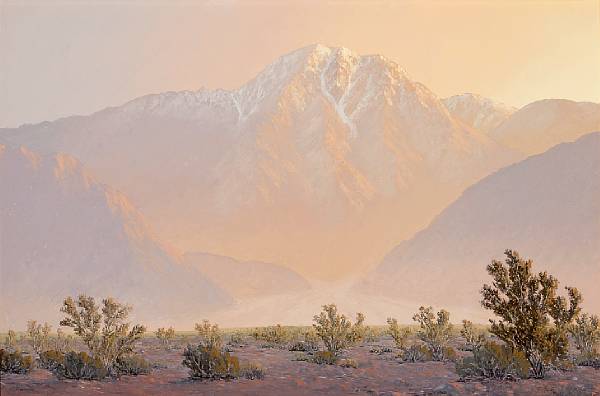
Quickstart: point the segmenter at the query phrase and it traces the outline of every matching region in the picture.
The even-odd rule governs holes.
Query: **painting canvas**
[[[278,395],[413,394],[600,395],[600,1],[456,0],[323,1],[311,0],[1,0],[0,7],[0,370],[2,395],[168,394]]]

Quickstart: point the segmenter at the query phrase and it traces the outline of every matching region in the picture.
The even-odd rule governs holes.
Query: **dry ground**
[[[227,395],[293,395],[352,394],[389,395],[438,394],[545,395],[600,395],[600,371],[589,368],[580,368],[567,372],[552,372],[545,380],[523,380],[516,382],[487,381],[483,382],[460,382],[452,363],[429,362],[423,363],[400,363],[394,357],[396,353],[371,354],[372,344],[365,344],[348,350],[347,357],[357,360],[358,368],[344,368],[337,366],[318,365],[310,362],[294,360],[299,353],[277,348],[265,348],[250,338],[246,346],[232,348],[232,352],[239,357],[241,362],[250,361],[261,364],[265,371],[265,378],[261,380],[240,379],[228,381],[192,381],[188,379],[187,369],[181,365],[183,340],[172,350],[163,350],[152,337],[143,340],[140,346],[143,356],[156,366],[150,375],[135,377],[123,377],[118,380],[90,381],[58,380],[48,370],[36,369],[27,375],[3,374],[0,387],[2,396],[25,395],[202,395],[222,394]],[[376,345],[392,346],[391,340],[384,339]]]

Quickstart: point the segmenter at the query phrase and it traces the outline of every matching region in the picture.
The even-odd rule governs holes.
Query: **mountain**
[[[401,243],[387,255],[383,261],[360,286],[360,290],[423,304],[454,305],[478,309],[479,292],[484,282],[491,281],[484,268],[493,258],[502,259],[504,249],[516,249],[523,256],[534,260],[536,270],[547,270],[558,278],[562,286],[568,285],[578,287],[585,298],[584,309],[600,314],[600,291],[597,286],[600,278],[600,132],[582,136],[577,142],[561,144],[541,154],[500,170],[470,187],[426,228],[411,239]]]
[[[509,118],[517,109],[494,101],[476,94],[466,93],[465,94],[457,95],[443,99],[443,102],[452,115],[467,125],[485,133],[488,133]]]
[[[307,280],[295,272],[287,268],[274,264],[258,262],[241,262],[229,257],[213,255],[204,253],[185,253],[184,262],[197,269],[207,278],[224,289],[231,295],[239,300],[244,300],[257,297],[278,296],[282,294],[297,292],[305,292],[311,288]]]
[[[28,319],[57,322],[62,299],[82,293],[99,297],[113,296],[134,306],[134,317],[150,325],[160,325],[193,322],[211,311],[228,305],[233,301],[228,294],[192,267],[183,263],[178,255],[157,240],[140,214],[123,194],[99,182],[74,158],[65,154],[41,155],[24,148],[0,145],[0,317],[0,328],[22,327]]]
[[[279,263],[310,276],[335,279],[374,263],[400,239],[410,236],[459,195],[464,188],[498,168],[522,158],[451,115],[442,101],[424,85],[413,81],[397,64],[379,55],[360,56],[347,49],[314,45],[284,55],[239,89],[231,90],[170,92],[138,98],[122,106],[106,109],[88,116],[80,116],[0,131],[0,139],[46,153],[65,152],[76,156],[104,182],[124,191],[147,217],[162,239],[183,251],[202,251],[250,260]],[[390,223],[390,217],[402,220]]]
[[[577,102],[561,99],[548,99],[532,103],[520,109],[504,122],[490,132],[490,136],[505,145],[526,155],[539,154],[557,144],[574,140],[586,134],[600,129],[600,104],[585,102]]]

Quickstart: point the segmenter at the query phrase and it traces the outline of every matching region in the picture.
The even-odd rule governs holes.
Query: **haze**
[[[351,48],[359,54],[384,54],[406,69],[413,79],[422,82],[442,97],[464,92],[475,92],[516,107],[543,98],[562,98],[583,101],[600,102],[600,1],[515,2],[472,1],[452,2],[352,2],[286,1],[285,7],[274,1],[250,2],[221,1],[143,2],[1,1],[0,9],[0,127],[10,127],[76,114],[87,114],[151,92],[201,88],[236,88],[253,77],[265,66],[281,55],[314,42]]]

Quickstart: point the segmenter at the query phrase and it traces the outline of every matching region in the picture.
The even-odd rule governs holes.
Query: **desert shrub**
[[[354,323],[351,327],[351,329],[348,337],[348,341],[350,345],[355,345],[361,342],[365,339],[369,327],[364,325],[365,318],[364,314],[360,313],[356,313],[356,319]]]
[[[55,350],[65,353],[71,351],[73,344],[74,340],[72,335],[65,334],[62,329],[58,328],[57,331],[57,335],[55,339],[54,346],[55,344]]]
[[[479,347],[486,342],[485,334],[477,331],[474,327],[473,322],[466,320],[462,320],[462,328],[460,332],[461,336],[465,339],[465,343],[464,350],[471,351]]]
[[[0,349],[0,372],[3,372],[19,374],[24,374],[30,371],[33,367],[33,360],[31,356],[25,355],[19,351],[11,352],[7,351],[3,349]]]
[[[119,374],[124,375],[145,375],[151,373],[151,364],[142,357],[138,355],[130,355],[121,357],[117,360],[115,366]]]
[[[323,305],[323,310],[319,315],[315,315],[313,319],[314,322],[313,327],[318,336],[323,342],[327,350],[337,356],[345,349],[355,342],[356,336],[354,332],[355,328],[345,315],[338,313],[337,308],[335,304]],[[365,320],[363,315],[362,320]]]
[[[480,379],[489,378],[503,380],[523,378],[527,378],[530,369],[530,365],[524,354],[517,350],[512,350],[508,345],[502,345],[492,342],[486,342],[473,350],[473,356],[466,357],[456,363],[456,369],[461,379]]]
[[[17,350],[18,349],[17,345],[17,335],[15,331],[9,329],[6,337],[4,342],[4,346],[6,350],[6,351],[13,352]]]
[[[338,361],[338,365],[341,367],[348,368],[357,368],[358,366],[357,362],[353,359],[345,358],[346,359],[341,359]]]
[[[80,336],[89,349],[92,355],[91,361],[95,368],[96,362],[100,362],[105,369],[111,374],[118,374],[115,365],[118,360],[133,353],[135,342],[141,338],[145,331],[145,327],[141,325],[135,325],[130,330],[130,323],[126,322],[131,310],[130,306],[124,305],[109,297],[102,300],[102,311],[93,298],[81,294],[76,301],[69,297],[65,299],[61,311],[68,316],[59,322],[61,326],[71,327],[78,336]],[[78,365],[76,355],[67,354],[70,358],[74,366]],[[80,363],[84,366],[90,362],[83,362],[83,357],[79,355]],[[85,368],[82,374],[86,375]]]
[[[370,353],[374,353],[380,355],[393,352],[394,351],[390,348],[383,346],[373,346],[369,351]]]
[[[311,353],[318,350],[319,339],[316,333],[313,329],[310,329],[304,332],[303,332],[302,336],[303,340],[292,343],[289,348],[290,351],[307,352]]]
[[[237,331],[229,335],[228,345],[233,346],[243,346],[244,344],[245,337],[244,333],[240,331]]]
[[[65,353],[57,350],[48,350],[40,353],[39,365],[40,367],[53,371],[57,370],[60,366],[64,364]]]
[[[204,320],[201,324],[197,323],[195,326],[195,329],[198,333],[200,337],[200,344],[205,347],[209,349],[216,348],[214,349],[219,349],[222,347],[222,343],[223,335],[218,326],[218,324],[211,324],[208,320]]]
[[[312,361],[315,363],[320,364],[335,365],[338,360],[338,356],[334,353],[331,351],[327,350],[325,351],[319,351],[314,354]]]
[[[600,343],[600,321],[598,317],[594,315],[582,314],[576,318],[574,323],[568,328],[579,354],[576,360],[578,364],[584,365],[588,365],[596,359],[600,359],[597,348]]]
[[[410,328],[401,328],[398,324],[397,320],[394,318],[387,318],[388,328],[388,333],[393,339],[397,348],[403,349],[406,347],[406,343],[407,339],[410,334]]]
[[[29,339],[32,349],[37,356],[44,350],[48,349],[49,343],[49,336],[51,331],[51,327],[48,323],[44,323],[44,325],[38,324],[36,320],[31,320],[27,322],[27,335]]]
[[[188,345],[184,351],[184,359],[182,364],[190,369],[190,377],[193,379],[227,379],[236,378],[239,374],[240,369],[238,358],[221,349],[214,346],[210,347],[201,344],[197,346]]]
[[[289,331],[284,327],[279,324],[275,325],[261,328],[257,328],[253,333],[253,337],[258,341],[262,341],[266,343],[264,346],[268,347],[284,345],[291,339],[291,335]]]
[[[535,378],[544,378],[546,365],[565,358],[568,346],[567,330],[580,311],[581,295],[576,288],[566,287],[569,299],[557,295],[558,280],[545,272],[534,274],[532,270],[533,261],[522,259],[516,251],[506,250],[505,264],[494,259],[487,267],[487,271],[493,279],[492,285],[485,284],[481,292],[483,297],[482,304],[485,308],[492,310],[500,319],[497,321],[491,320],[491,332],[507,344],[511,349],[523,352],[531,366],[531,375]]]
[[[446,310],[441,310],[434,315],[432,307],[422,307],[419,308],[419,312],[413,316],[413,320],[419,323],[420,329],[417,334],[418,338],[424,343],[431,353],[432,359],[437,361],[441,361],[448,358],[447,354],[449,350],[449,342],[452,331],[452,326],[449,321],[449,314]]]
[[[164,348],[169,348],[169,345],[171,341],[175,336],[175,331],[172,326],[167,329],[163,328],[158,328],[155,334]]]
[[[240,372],[243,377],[250,380],[260,380],[264,379],[265,374],[263,369],[260,365],[253,363],[247,363],[241,367]]]
[[[411,363],[428,361],[432,360],[432,354],[429,348],[428,349],[425,345],[417,344],[409,347],[405,347],[401,352],[399,356],[402,361]]]
[[[69,352],[64,355],[63,363],[57,366],[55,372],[60,378],[89,380],[99,380],[104,378],[109,374],[103,363],[99,358],[95,358],[89,355],[85,352]]]

